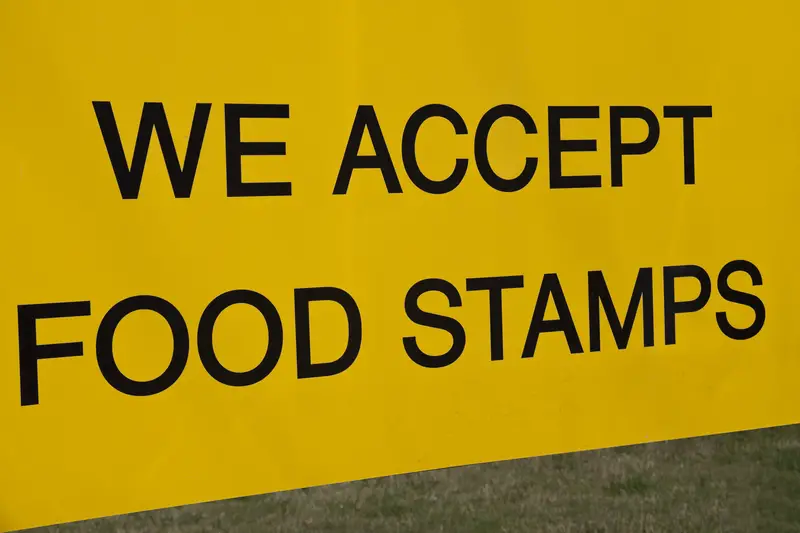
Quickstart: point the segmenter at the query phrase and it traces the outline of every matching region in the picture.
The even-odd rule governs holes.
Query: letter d
[[[362,322],[358,307],[354,299],[344,290],[332,287],[316,287],[295,290],[295,317],[297,364],[298,379],[317,377],[331,376],[343,372],[353,364],[360,350],[362,338]],[[344,352],[337,360],[323,363],[313,363],[311,359],[309,303],[313,301],[330,301],[338,303],[345,311],[348,323],[348,341]]]

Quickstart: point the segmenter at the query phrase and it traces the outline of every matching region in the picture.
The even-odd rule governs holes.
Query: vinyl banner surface
[[[797,2],[589,1],[342,0],[301,2],[140,0],[135,2],[0,0],[0,236],[3,254],[0,296],[0,529],[15,529],[108,515],[428,469],[780,425],[800,422],[798,230],[800,226],[800,6]]]

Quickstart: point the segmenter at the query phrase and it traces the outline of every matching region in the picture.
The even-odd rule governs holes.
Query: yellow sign
[[[767,0],[759,4],[671,1],[486,2],[457,0],[266,2],[100,1],[5,1],[0,4],[0,224],[4,254],[0,300],[0,528],[10,529],[411,471],[800,422],[799,286],[795,240],[800,223],[800,40],[796,37],[800,8],[794,0]]]

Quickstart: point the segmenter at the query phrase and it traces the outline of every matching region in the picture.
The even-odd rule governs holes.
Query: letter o
[[[96,343],[96,353],[98,365],[102,374],[108,383],[118,391],[131,396],[148,396],[162,392],[174,384],[181,375],[188,361],[189,345],[189,336],[186,324],[178,309],[166,300],[155,296],[141,295],[131,297],[121,301],[112,307],[103,318],[99,326]],[[117,327],[124,317],[137,310],[148,310],[156,312],[166,320],[172,332],[173,340],[173,351],[170,363],[165,371],[155,379],[147,381],[138,381],[130,379],[121,372],[115,361],[113,351],[113,337]]]
[[[283,340],[283,332],[279,313],[273,304],[264,296],[256,292],[248,290],[234,290],[222,294],[210,302],[202,314],[198,329],[198,350],[201,361],[207,372],[216,380],[226,385],[233,386],[248,386],[259,382],[272,372],[278,361],[282,350]],[[232,305],[240,303],[248,304],[258,310],[264,318],[267,326],[269,335],[267,349],[261,362],[253,369],[243,372],[235,372],[224,367],[218,360],[213,345],[213,329],[217,319],[223,311]]]

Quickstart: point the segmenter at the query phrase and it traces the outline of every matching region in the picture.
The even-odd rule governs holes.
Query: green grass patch
[[[426,533],[430,532],[491,533],[710,533],[800,533],[800,425],[744,433],[450,469],[177,508],[40,529],[37,533],[265,533],[350,533]]]

